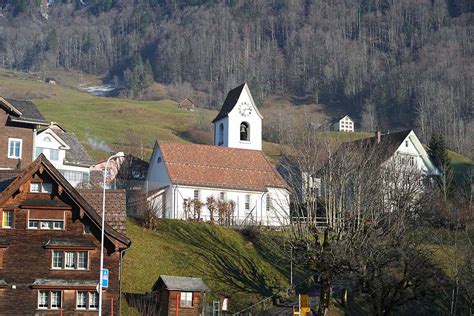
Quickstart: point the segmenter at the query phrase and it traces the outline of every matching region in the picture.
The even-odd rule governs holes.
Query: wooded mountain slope
[[[357,119],[365,130],[415,128],[423,141],[427,142],[433,131],[440,131],[448,141],[451,149],[472,155],[472,137],[474,133],[473,88],[473,2],[468,0],[360,0],[316,1],[264,0],[247,1],[187,0],[56,0],[48,7],[46,1],[0,0],[0,62],[5,67],[27,70],[45,70],[58,68],[79,69],[96,74],[106,74],[109,78],[124,82],[124,95],[141,98],[143,90],[154,80],[204,92],[204,104],[209,107],[220,106],[228,90],[243,81],[249,82],[258,103],[271,94],[294,96],[323,104],[329,113],[349,113]]]

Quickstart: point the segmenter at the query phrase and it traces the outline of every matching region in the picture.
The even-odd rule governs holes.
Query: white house
[[[161,201],[154,205],[161,205],[160,217],[176,219],[186,219],[190,217],[185,204],[191,201],[199,201],[203,204],[199,216],[199,220],[208,221],[210,216],[207,200],[210,196],[222,203],[226,202],[233,207],[229,219],[233,225],[252,224],[276,226],[289,224],[289,189],[287,184],[266,158],[261,149],[261,135],[262,117],[255,106],[248,87],[244,84],[230,91],[220,112],[214,120],[215,128],[215,146],[207,145],[156,142],[150,162],[147,177],[147,190],[150,196],[156,197],[159,191]]]
[[[69,182],[69,183],[75,187],[89,183],[90,175],[89,168],[94,162],[85,149],[74,134],[67,132],[57,124],[53,123],[46,128],[39,131],[35,137],[35,149],[34,158],[38,157],[42,152],[46,157],[62,174]]]
[[[419,185],[419,190],[425,190],[434,184],[433,178],[442,174],[431,160],[423,146],[412,129],[400,132],[383,134],[378,132],[372,137],[349,142],[342,144],[340,149],[336,151],[335,155],[344,155],[356,151],[361,155],[366,155],[366,159],[376,159],[380,166],[388,172],[394,172],[400,175],[400,177],[392,177],[392,179],[401,179],[405,175],[417,180]],[[303,166],[298,165],[299,157],[283,157],[278,166],[279,171],[285,180],[292,184],[295,193],[292,198],[307,202],[317,198],[321,198],[323,194],[325,184],[324,171],[325,166],[317,170],[304,170]],[[388,189],[394,184],[386,183]]]
[[[345,116],[337,118],[338,119],[333,120],[330,126],[331,130],[335,131],[348,132],[354,132],[354,121],[347,115],[345,115]]]

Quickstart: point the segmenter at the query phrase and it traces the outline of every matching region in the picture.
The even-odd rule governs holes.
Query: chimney
[[[381,142],[381,133],[378,129],[375,133],[376,141],[377,144]]]

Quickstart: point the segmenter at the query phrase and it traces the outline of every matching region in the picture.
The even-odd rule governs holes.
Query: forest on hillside
[[[439,131],[446,138],[451,149],[473,156],[474,114],[473,106],[474,52],[474,2],[467,0],[194,0],[0,0],[0,66],[24,71],[46,71],[54,69],[78,70],[105,76],[110,80],[122,82],[126,88],[123,93],[128,97],[141,98],[144,90],[154,81],[200,91],[205,95],[204,105],[211,108],[220,107],[227,91],[243,81],[248,82],[258,103],[271,95],[287,96],[322,104],[329,113],[350,113],[365,131],[415,128],[421,139],[427,142],[434,131]]]

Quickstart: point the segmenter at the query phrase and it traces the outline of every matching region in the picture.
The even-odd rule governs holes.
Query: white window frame
[[[56,270],[60,270],[64,269],[64,251],[58,250],[53,250],[51,260],[52,260],[51,265],[51,269]],[[55,253],[60,255],[61,259],[61,265],[56,267],[54,265],[54,257]]]
[[[67,271],[74,270],[85,271],[89,270],[90,264],[90,260],[89,251],[85,250],[78,251],[74,250],[52,250],[51,255],[51,269],[54,270],[69,270]],[[54,253],[60,253],[62,258],[61,267],[54,267]],[[73,253],[74,265],[74,267],[66,267],[66,260],[67,256],[66,253]],[[86,259],[85,264],[87,265],[84,267],[79,267],[79,254],[81,253],[85,253]]]
[[[8,138],[8,146],[7,151],[8,158],[13,159],[21,159],[22,157],[22,139],[18,138]],[[11,155],[10,153],[10,149],[13,142],[19,142],[19,156]]]
[[[180,299],[179,306],[181,307],[188,308],[192,308],[193,306],[193,292],[180,292]],[[184,294],[184,298],[183,296]],[[183,303],[184,301],[184,305]],[[191,304],[188,304],[189,303]]]
[[[98,298],[98,293],[94,291],[81,291],[77,290],[76,293],[76,310],[97,310],[98,308],[98,303],[99,296]],[[79,297],[80,293],[84,295],[85,302],[84,307],[79,307]],[[94,298],[94,304],[90,304]]]
[[[50,291],[44,290],[38,290],[38,295],[37,308],[42,310],[49,309]],[[41,293],[45,293],[46,295],[46,307],[42,306],[40,306],[41,298]]]
[[[250,211],[251,201],[251,196],[250,194],[246,194],[245,197],[244,204],[244,208],[246,211]]]
[[[31,181],[30,186],[29,192],[32,193],[41,193],[41,183],[37,182],[32,182]],[[36,187],[37,185],[37,189],[33,189],[33,187]]]
[[[53,310],[59,310],[62,306],[62,291],[50,291],[50,304],[49,308]],[[59,306],[57,306],[53,307],[53,293],[58,293],[59,295]]]
[[[84,310],[88,309],[88,292],[86,291],[76,291],[76,310]],[[85,295],[85,307],[79,307],[79,295],[80,293]]]

